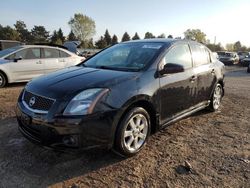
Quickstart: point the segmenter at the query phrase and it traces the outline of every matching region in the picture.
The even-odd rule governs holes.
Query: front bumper
[[[116,110],[111,110],[107,112],[98,113],[90,116],[72,117],[66,117],[62,116],[54,117],[50,119],[48,115],[40,114],[36,114],[32,112],[25,108],[21,102],[19,102],[16,109],[16,115],[19,127],[20,132],[29,140],[34,143],[43,146],[50,147],[55,149],[64,150],[87,149],[100,147],[103,148],[111,148],[113,143],[114,123],[114,118],[117,112]]]

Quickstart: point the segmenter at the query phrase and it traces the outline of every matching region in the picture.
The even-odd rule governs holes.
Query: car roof
[[[136,43],[145,42],[160,43],[171,44],[169,45],[179,42],[183,42],[203,45],[203,44],[200,43],[196,41],[185,39],[179,39],[163,38],[155,38],[151,39],[146,39],[136,40],[132,40],[124,42],[121,43]]]
[[[52,48],[59,49],[63,49],[65,48],[61,48],[56,46],[42,45],[20,45],[24,48],[37,47],[42,48],[46,47],[47,48]]]

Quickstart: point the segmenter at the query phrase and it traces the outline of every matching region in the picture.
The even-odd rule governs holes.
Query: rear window
[[[71,56],[67,53],[61,50],[59,50],[60,56],[62,58],[70,57]]]

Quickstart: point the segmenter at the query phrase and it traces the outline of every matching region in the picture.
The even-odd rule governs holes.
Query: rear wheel
[[[221,85],[221,84],[218,83],[215,88],[213,94],[211,98],[211,103],[210,101],[209,109],[212,111],[217,111],[219,108],[220,107],[223,94],[223,89]]]
[[[7,80],[4,74],[0,72],[0,88],[2,88],[6,85],[7,81]]]
[[[132,109],[125,115],[120,124],[117,131],[116,136],[114,148],[116,152],[123,156],[129,157],[134,155],[138,153],[146,142],[151,130],[150,117],[146,110],[140,107],[136,107]]]

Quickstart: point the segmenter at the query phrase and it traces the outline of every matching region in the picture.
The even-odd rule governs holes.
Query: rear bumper
[[[16,109],[16,115],[20,131],[26,139],[36,144],[60,150],[72,150],[96,148],[111,148],[113,143],[112,139],[113,137],[114,127],[113,118],[115,117],[116,111],[111,111],[97,114],[87,117],[59,117],[48,120],[46,117],[47,116],[41,117],[30,112],[23,106],[19,103]]]

